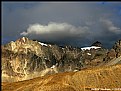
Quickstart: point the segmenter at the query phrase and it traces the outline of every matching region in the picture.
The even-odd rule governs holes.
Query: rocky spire
[[[117,55],[116,54],[117,57],[121,56],[121,39],[119,40],[114,44],[113,49],[116,51]]]
[[[94,42],[91,46],[93,46],[102,47],[102,43],[98,41]]]

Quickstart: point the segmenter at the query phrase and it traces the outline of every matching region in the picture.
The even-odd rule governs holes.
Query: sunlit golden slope
[[[24,81],[11,83],[3,83],[2,86],[2,91],[89,91],[95,89],[101,88],[102,89],[118,89],[120,88],[121,90],[121,65],[116,65],[112,66],[108,66],[97,68],[87,69],[77,72],[62,73],[46,76]],[[119,90],[114,90],[117,91]]]

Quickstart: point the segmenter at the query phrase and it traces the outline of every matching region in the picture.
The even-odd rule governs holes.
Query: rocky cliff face
[[[36,41],[31,40],[25,37],[24,37],[14,41],[16,42],[11,41],[11,42],[7,44],[2,46],[2,81],[7,82],[12,82],[30,79],[40,76],[42,76],[57,73],[73,71],[78,71],[82,69],[90,67],[97,66],[104,62],[104,58],[106,62],[107,60],[108,62],[109,58],[107,58],[107,54],[109,57],[118,56],[116,55],[121,56],[119,55],[121,51],[120,50],[121,47],[119,46],[121,43],[119,44],[118,42],[112,51],[117,53],[115,54],[117,55],[112,54],[112,52],[110,53],[108,52],[111,52],[103,48],[94,46],[92,47],[88,47],[88,49],[84,48],[82,48],[87,50],[83,50],[80,48],[75,48],[71,46],[69,46],[61,47],[56,45],[46,44]],[[118,45],[118,50],[117,48]]]
[[[113,48],[111,50],[108,51],[105,58],[104,59],[105,62],[109,62],[110,63],[111,60],[114,61],[115,64],[115,60],[117,60],[117,63],[121,63],[121,58],[120,58],[121,57],[121,40],[118,41],[114,44]],[[118,60],[117,59],[118,59]]]
[[[2,73],[3,81],[8,81],[6,80],[11,79],[11,81],[15,81],[29,79],[38,76],[43,76],[43,75],[55,73],[69,71],[73,71],[77,68],[75,67],[80,67],[81,66],[77,64],[80,64],[78,60],[77,62],[76,60],[81,53],[81,49],[75,48],[70,47],[72,46],[67,46],[64,48],[60,47],[56,45],[45,44],[40,42],[30,40],[27,38],[24,37],[19,39],[14,42],[13,41],[3,46],[2,47]]]
[[[113,48],[116,52],[116,57],[117,57],[121,56],[121,40],[120,40],[118,41],[117,41],[113,47]]]

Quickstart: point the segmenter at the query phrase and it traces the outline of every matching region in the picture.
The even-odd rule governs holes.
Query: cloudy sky
[[[54,2],[50,1],[52,2],[2,2],[2,44],[5,44],[11,41],[14,41],[19,38],[25,36],[31,39],[36,39],[40,41],[45,42],[54,43],[60,45],[70,45],[79,47],[88,46],[92,44],[92,43],[96,41],[100,41],[103,45],[104,46],[108,48],[111,48],[115,42],[116,41],[120,39],[121,39],[121,2]]]

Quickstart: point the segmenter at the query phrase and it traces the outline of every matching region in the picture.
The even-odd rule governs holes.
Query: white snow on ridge
[[[93,46],[89,47],[84,47],[80,49],[85,50],[95,49],[102,48],[100,47]]]
[[[43,46],[47,46],[49,45],[39,42],[37,42]]]

